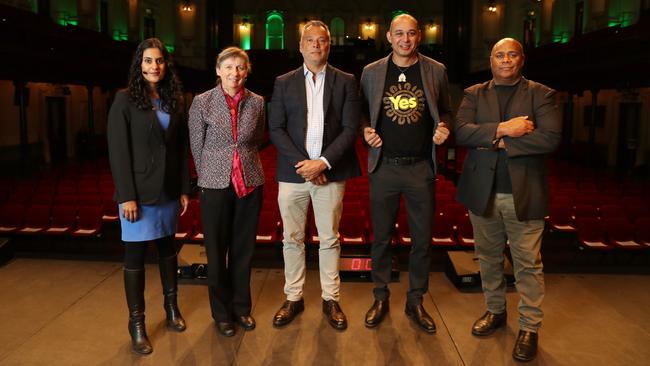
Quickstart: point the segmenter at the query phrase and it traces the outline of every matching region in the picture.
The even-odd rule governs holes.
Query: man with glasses
[[[540,250],[545,218],[548,208],[548,190],[546,164],[546,156],[556,150],[561,138],[561,120],[555,100],[555,91],[541,84],[525,79],[521,73],[525,58],[521,44],[514,39],[504,38],[494,45],[490,57],[492,80],[467,88],[456,117],[455,135],[457,144],[468,147],[468,153],[458,185],[457,199],[468,208],[473,227],[476,253],[479,260],[482,286],[487,306],[487,312],[473,324],[472,335],[487,336],[506,324],[506,283],[504,279],[504,250],[508,242],[513,261],[516,287],[520,297],[518,308],[520,329],[512,355],[518,361],[529,361],[535,358],[537,351],[538,332],[543,316],[540,306],[544,295],[544,281]]]

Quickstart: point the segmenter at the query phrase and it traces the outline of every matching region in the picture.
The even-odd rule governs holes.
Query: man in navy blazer
[[[286,325],[304,309],[303,288],[305,277],[305,227],[308,207],[311,200],[319,239],[319,265],[323,304],[323,311],[333,328],[341,330],[347,328],[347,320],[339,304],[340,283],[338,265],[340,250],[338,230],[346,179],[361,175],[354,148],[359,119],[359,102],[358,89],[353,75],[345,73],[327,64],[330,44],[329,28],[322,21],[310,21],[304,26],[299,46],[304,60],[304,66],[276,78],[271,104],[269,123],[270,136],[278,151],[276,178],[279,183],[278,201],[284,229],[283,250],[285,265],[285,288],[286,300],[274,317],[273,323],[276,327]]]
[[[519,332],[512,356],[519,361],[529,361],[535,358],[537,350],[537,334],[543,315],[540,307],[544,294],[544,281],[540,251],[548,200],[546,157],[556,149],[561,139],[561,120],[555,100],[555,91],[541,84],[524,78],[521,73],[524,62],[523,48],[519,42],[505,37],[494,45],[490,58],[492,80],[467,88],[457,114],[456,137],[457,144],[467,146],[468,152],[458,186],[457,199],[467,207],[473,227],[476,253],[479,260],[482,285],[487,307],[486,313],[473,324],[472,335],[487,336],[506,324],[506,285],[503,274],[503,252],[508,241],[512,257],[517,290],[520,296],[519,311]]]

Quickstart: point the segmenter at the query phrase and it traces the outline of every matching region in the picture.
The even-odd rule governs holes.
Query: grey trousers
[[[545,293],[542,261],[540,251],[544,224],[544,220],[519,221],[516,216],[513,198],[512,194],[503,194],[497,193],[484,216],[479,216],[470,212],[470,217],[473,227],[475,242],[475,251],[479,261],[482,286],[487,305],[487,310],[493,313],[503,313],[506,309],[506,286],[504,275],[503,251],[508,240],[512,257],[517,290],[520,296],[518,308],[520,329],[535,332],[540,328],[543,315],[541,304]]]

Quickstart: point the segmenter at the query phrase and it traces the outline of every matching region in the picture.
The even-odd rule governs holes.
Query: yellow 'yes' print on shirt
[[[424,109],[425,104],[424,92],[416,86],[408,83],[399,83],[390,87],[382,100],[385,115],[393,121],[400,125],[416,123],[420,120]]]

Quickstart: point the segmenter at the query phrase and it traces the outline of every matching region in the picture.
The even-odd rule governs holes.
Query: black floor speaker
[[[0,237],[0,265],[2,265],[10,261],[14,256],[14,252],[9,238]]]
[[[199,282],[205,282],[207,279],[207,258],[204,245],[195,244],[184,244],[178,254],[178,275],[180,279],[189,280],[193,280]]]
[[[474,251],[448,251],[445,267],[445,272],[450,281],[458,288],[480,286],[481,282],[480,273],[480,268],[478,259],[475,255]],[[508,258],[504,253],[504,274],[508,285],[514,284],[514,278],[512,265]]]

